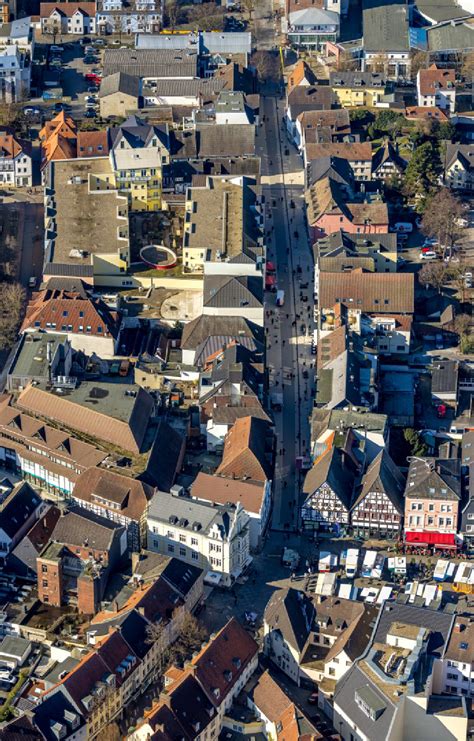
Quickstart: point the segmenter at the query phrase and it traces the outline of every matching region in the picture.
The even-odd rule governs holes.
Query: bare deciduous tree
[[[247,11],[249,18],[250,22],[252,20],[252,16],[254,11],[255,11],[256,5],[256,0],[242,0],[242,4],[246,11]]]
[[[23,310],[25,298],[25,292],[22,286],[18,283],[14,283],[0,282],[0,346],[5,347],[9,347],[15,342]]]
[[[430,286],[437,289],[440,294],[443,286],[447,281],[449,274],[448,269],[444,263],[436,262],[432,262],[424,265],[418,273],[418,278],[421,285]]]
[[[262,50],[254,53],[251,58],[251,65],[256,69],[258,78],[262,82],[277,82],[280,76],[280,61],[278,56],[276,53]]]
[[[443,248],[444,254],[452,247],[461,232],[461,228],[459,225],[459,219],[462,215],[463,211],[461,203],[447,188],[442,188],[428,200],[424,213],[422,223],[422,229],[424,233],[431,237],[435,237]]]

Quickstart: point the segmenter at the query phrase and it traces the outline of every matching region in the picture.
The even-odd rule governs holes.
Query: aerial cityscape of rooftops
[[[474,0],[0,0],[0,741],[474,741]]]

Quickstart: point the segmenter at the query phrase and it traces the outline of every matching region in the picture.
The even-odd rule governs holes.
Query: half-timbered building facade
[[[305,499],[301,511],[302,522],[305,529],[330,530],[338,525],[345,526],[349,524],[349,511],[355,483],[356,467],[352,458],[345,449],[330,446],[316,461],[312,469],[307,473],[303,488]]]
[[[355,494],[355,498],[351,508],[351,522],[355,532],[365,537],[369,536],[394,538],[398,537],[401,529],[404,506],[403,502],[405,483],[403,476],[386,450],[384,448],[376,457],[369,466]]]

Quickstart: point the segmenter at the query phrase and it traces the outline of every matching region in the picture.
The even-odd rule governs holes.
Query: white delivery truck
[[[355,578],[357,574],[359,554],[359,549],[348,549],[346,558],[345,571],[347,577],[351,579]]]
[[[337,555],[327,551],[321,551],[319,556],[318,569],[319,572],[330,572],[333,568],[337,567],[338,561]]]
[[[372,570],[375,564],[376,557],[378,552],[371,550],[366,551],[362,567],[362,577],[366,578],[370,578],[372,575]]]

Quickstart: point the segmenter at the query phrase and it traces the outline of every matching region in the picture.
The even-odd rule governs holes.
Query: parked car
[[[52,44],[50,48],[50,52],[55,53],[61,53],[64,51],[64,47],[62,46]]]
[[[97,113],[95,109],[89,109],[87,110],[86,110],[85,114],[84,114],[86,118],[95,118],[97,115]]]
[[[430,260],[438,258],[436,252],[429,250],[421,252],[419,256],[421,260]]]
[[[85,36],[79,40],[79,43],[81,46],[85,46],[91,43],[91,38],[87,36]]]
[[[96,93],[98,89],[98,84],[90,84],[87,89],[87,92],[90,93]]]
[[[394,226],[395,231],[403,233],[409,233],[413,232],[413,224],[409,222],[397,222]]]
[[[33,116],[40,115],[41,111],[38,107],[30,106],[26,106],[23,110],[24,115],[29,116]]]
[[[97,95],[87,95],[85,99],[86,103],[92,103],[97,102],[98,98],[97,99]]]
[[[423,245],[423,247],[429,247],[437,245],[438,241],[436,238],[427,238],[429,237],[425,238]]]
[[[96,39],[91,43],[95,46],[104,46],[106,45],[106,41],[104,39],[100,38]]]

